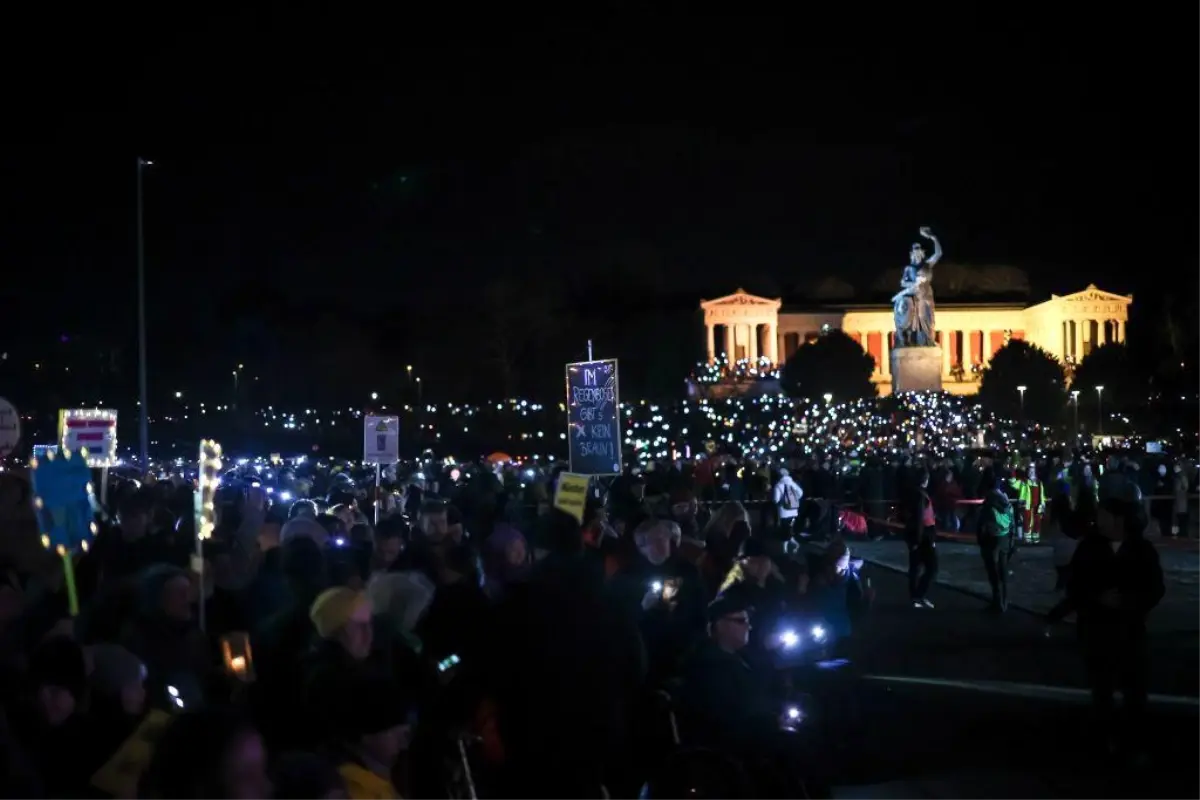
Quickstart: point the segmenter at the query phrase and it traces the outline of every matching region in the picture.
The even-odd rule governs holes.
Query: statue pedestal
[[[893,349],[891,355],[892,393],[915,391],[942,391],[942,350],[940,346],[927,346],[925,347],[905,347]]]

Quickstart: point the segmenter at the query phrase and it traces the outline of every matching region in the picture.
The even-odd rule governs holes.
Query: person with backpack
[[[773,501],[776,507],[781,539],[789,539],[793,534],[793,528],[800,511],[803,495],[803,490],[791,477],[787,468],[780,468],[779,473],[780,477],[773,488]]]
[[[1007,584],[1011,537],[1015,535],[1016,521],[1013,506],[1003,489],[994,478],[984,493],[977,538],[992,594],[992,604],[988,609],[995,613],[1002,613],[1007,610],[1008,601]]]

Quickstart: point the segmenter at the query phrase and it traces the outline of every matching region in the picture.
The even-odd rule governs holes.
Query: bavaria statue
[[[923,245],[914,242],[910,251],[910,263],[904,268],[900,282],[901,290],[893,298],[895,330],[895,348],[936,346],[934,311],[934,298],[932,286],[933,268],[942,256],[942,247],[928,226],[919,228],[920,235],[933,243],[933,253],[927,257]]]

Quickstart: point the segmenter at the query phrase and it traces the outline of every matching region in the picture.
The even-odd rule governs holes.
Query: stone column
[[[890,353],[889,332],[885,330],[881,334],[881,357],[880,372],[882,376],[886,377],[890,375]]]
[[[779,346],[777,328],[776,323],[770,323],[766,329],[766,335],[768,351],[767,354],[773,365],[778,365],[779,361]]]
[[[724,326],[724,354],[726,359],[732,361],[734,353],[734,325],[727,323]]]
[[[1123,321],[1115,320],[1113,324],[1114,340],[1117,343],[1124,343],[1125,337],[1125,324]]]
[[[706,337],[707,355],[708,363],[712,364],[715,360],[715,326],[710,323],[706,325]]]
[[[752,364],[757,362],[759,355],[758,326],[758,322],[752,322],[748,324],[749,337],[748,348],[749,358]]]
[[[949,375],[951,363],[950,355],[951,347],[951,331],[942,331],[942,373],[943,377]]]
[[[1071,322],[1072,343],[1071,348],[1071,355],[1078,359],[1082,359],[1082,350],[1080,330],[1081,326],[1080,321],[1073,319]]]
[[[1093,344],[1092,331],[1092,320],[1086,319],[1081,322],[1081,357],[1089,352],[1088,345]]]

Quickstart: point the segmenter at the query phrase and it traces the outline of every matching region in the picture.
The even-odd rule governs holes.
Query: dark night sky
[[[7,67],[22,82],[9,95],[4,273],[25,299],[5,334],[42,329],[44,308],[63,308],[76,332],[132,329],[134,312],[134,159],[139,153],[159,162],[145,182],[153,335],[251,287],[285,310],[303,302],[369,316],[433,307],[458,314],[466,291],[501,273],[525,281],[622,258],[640,268],[659,264],[653,284],[676,295],[715,295],[758,280],[786,289],[830,273],[866,285],[885,268],[899,269],[918,225],[930,224],[943,236],[950,262],[1016,265],[1030,271],[1036,294],[1078,290],[1088,282],[1150,298],[1164,280],[1195,302],[1197,269],[1195,26],[1123,17],[1047,18],[1047,10],[981,19],[877,11],[857,4],[846,19],[785,16],[737,21],[721,18],[613,16],[601,25],[509,20],[470,34],[442,22],[355,19],[356,30],[311,18],[232,17],[188,26],[157,17],[129,26],[119,19],[78,20],[78,32],[57,37],[36,63],[10,50]],[[62,284],[87,277],[97,295],[73,299]]]

